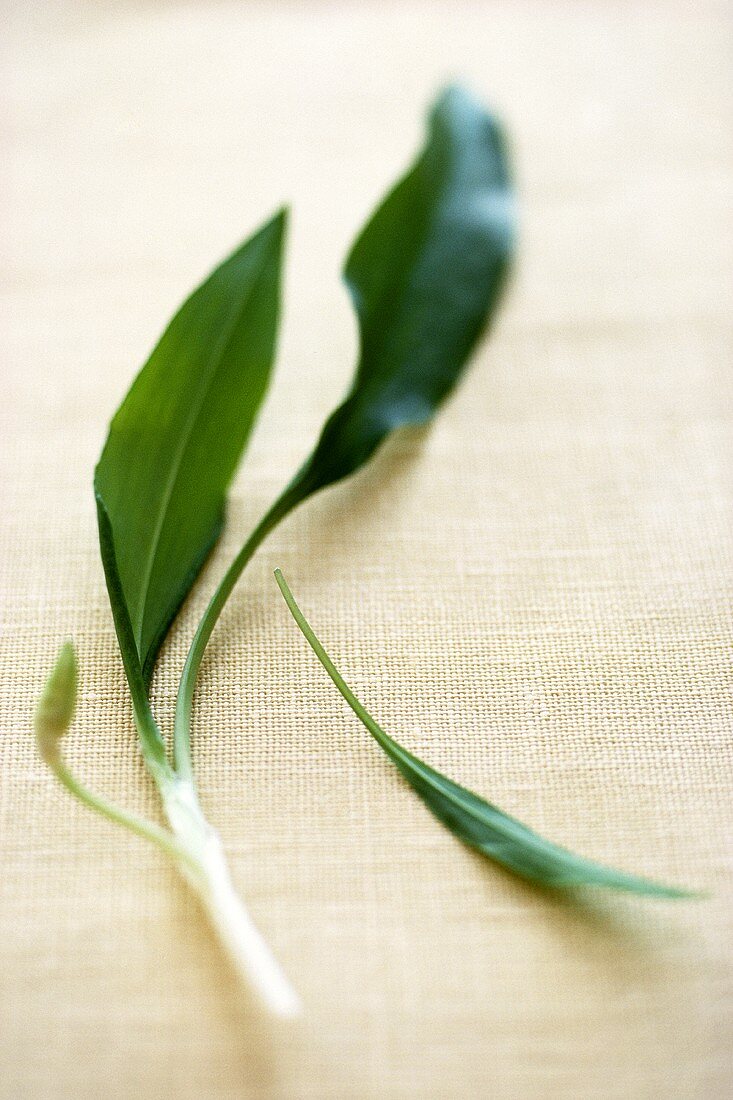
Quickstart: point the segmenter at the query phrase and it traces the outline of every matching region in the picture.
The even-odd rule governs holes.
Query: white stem
[[[200,893],[210,918],[232,960],[240,973],[244,974],[273,1013],[283,1017],[293,1017],[300,1012],[300,1003],[298,997],[234,888],[219,837],[213,831],[208,840],[204,864],[205,872],[205,889]]]
[[[193,789],[188,782],[178,781],[164,792],[164,801],[167,815],[176,836],[195,862],[196,870],[189,864],[179,863],[181,872],[199,896],[212,924],[237,971],[259,995],[271,1012],[283,1018],[290,1018],[299,1014],[301,1007],[298,997],[234,888],[220,838],[203,816]]]

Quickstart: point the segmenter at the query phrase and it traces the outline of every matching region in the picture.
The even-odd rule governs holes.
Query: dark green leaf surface
[[[583,858],[547,840],[479,796],[455,783],[404,749],[381,728],[362,705],[340,675],[296,603],[281,573],[278,569],[275,574],[279,587],[294,618],[324,668],[350,706],[431,812],[462,841],[524,878],[551,887],[602,886],[644,895],[675,898],[692,896],[688,891],[660,884],[612,869]]]
[[[358,317],[360,337],[360,357],[354,381],[347,398],[328,419],[315,450],[286,492],[288,507],[358,469],[393,429],[430,420],[461,374],[470,353],[496,307],[507,274],[513,246],[513,203],[505,147],[496,121],[465,91],[455,86],[443,92],[431,112],[427,144],[413,167],[381,204],[354,244],[343,272]]]
[[[118,635],[128,674],[147,685],[160,644],[222,528],[226,490],[249,436],[271,375],[279,310],[281,261],[286,213],[280,212],[216,269],[175,315],[114,417],[95,475],[101,549]]]

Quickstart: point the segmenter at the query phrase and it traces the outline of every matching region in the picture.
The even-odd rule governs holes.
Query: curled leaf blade
[[[315,449],[286,491],[289,507],[359,469],[394,429],[428,422],[458,381],[474,346],[493,315],[504,288],[514,246],[514,204],[506,150],[499,124],[466,90],[451,86],[439,96],[429,117],[427,142],[414,165],[381,203],[351,248],[343,274],[359,322],[360,354],[354,380],[346,398],[327,419]]]

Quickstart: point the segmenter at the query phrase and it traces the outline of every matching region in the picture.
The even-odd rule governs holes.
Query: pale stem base
[[[301,1007],[298,997],[234,888],[221,841],[217,833],[204,818],[194,791],[189,783],[179,780],[163,792],[166,813],[176,837],[191,858],[179,862],[180,871],[198,895],[223,946],[239,974],[259,996],[272,1013],[286,1019],[299,1014]]]

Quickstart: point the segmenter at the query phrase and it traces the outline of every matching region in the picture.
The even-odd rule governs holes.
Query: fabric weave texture
[[[4,380],[2,419],[0,782],[0,1097],[338,1100],[721,1097],[732,1090],[732,734],[731,171],[733,166],[730,7],[727,3],[421,2],[57,2],[3,3],[5,99],[0,350]],[[211,641],[195,703],[194,753],[204,806],[223,836],[237,884],[306,1004],[298,1024],[271,1024],[240,992],[193,899],[158,852],[78,807],[51,779],[34,753],[29,715],[63,638],[77,643],[82,691],[67,756],[87,783],[135,810],[157,814],[155,798],[140,761],[99,558],[90,478],[110,417],[173,310],[208,270],[284,200],[293,202],[283,330],[274,387],[231,495],[226,532],[165,649],[154,683],[155,709],[168,730],[187,644],[217,577],[302,458],[351,377],[357,333],[338,271],[356,230],[420,145],[422,114],[441,83],[460,75],[507,122],[522,213],[518,267],[498,323],[432,429],[395,438],[359,476],[311,501],[267,541],[245,574]],[[711,891],[707,901],[671,904],[595,893],[572,903],[519,882],[464,848],[425,811],[341,701],[291,621],[271,575],[277,565],[348,682],[381,724],[408,748],[554,840],[630,871]]]

